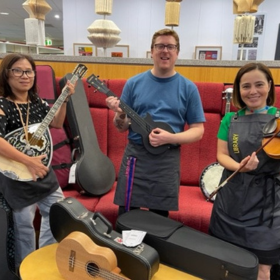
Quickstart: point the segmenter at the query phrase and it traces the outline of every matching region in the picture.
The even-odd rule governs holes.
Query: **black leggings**
[[[152,212],[153,212],[162,216],[167,217],[169,216],[169,211],[162,210],[150,209],[148,210]],[[123,206],[119,206],[118,216],[119,216],[125,213],[126,211],[125,212],[125,207]],[[130,210],[140,209],[140,207],[130,207]]]

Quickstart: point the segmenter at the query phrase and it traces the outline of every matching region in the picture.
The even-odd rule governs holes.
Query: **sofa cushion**
[[[179,211],[170,211],[170,218],[175,219],[173,220],[179,221],[185,225],[206,233],[208,233],[208,231],[213,204],[212,202],[207,202],[199,187],[185,186],[180,186],[179,205]]]
[[[205,113],[206,121],[205,126],[204,124],[205,129],[203,137],[200,141],[186,145],[182,145],[181,150],[181,185],[192,186],[198,186],[201,173],[206,166],[216,161],[217,141],[217,134],[219,126],[221,120],[221,116],[218,114]]]

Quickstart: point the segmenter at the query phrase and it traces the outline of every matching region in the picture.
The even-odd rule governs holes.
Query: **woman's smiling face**
[[[267,81],[265,74],[261,71],[257,69],[251,71],[246,73],[241,77],[240,82],[240,90],[241,98],[246,105],[250,110],[255,110],[260,109],[266,106],[267,104],[268,93],[269,93],[271,85],[271,82]]]

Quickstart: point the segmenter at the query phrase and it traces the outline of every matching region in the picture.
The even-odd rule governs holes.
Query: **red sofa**
[[[217,141],[216,137],[220,122],[225,110],[225,99],[223,99],[223,92],[228,87],[222,83],[196,82],[196,84],[200,93],[206,118],[205,131],[202,140],[188,145],[181,146],[181,177],[179,203],[179,211],[172,211],[169,217],[197,230],[207,233],[213,202],[207,202],[199,186],[199,182],[200,176],[204,168],[210,164],[216,162],[216,145]],[[126,133],[119,133],[113,125],[113,112],[106,107],[105,101],[106,95],[97,91],[95,93],[93,87],[89,87],[84,77],[82,80],[85,93],[87,97],[89,108],[100,149],[112,162],[115,168],[116,176],[115,181],[110,191],[100,196],[91,196],[83,193],[77,184],[68,184],[69,169],[58,170],[62,188],[66,197],[73,197],[80,201],[89,211],[102,213],[114,226],[117,218],[118,207],[113,202],[114,193],[119,169],[123,152],[127,142]],[[119,96],[126,81],[121,79],[114,79],[104,81],[108,88],[114,93]],[[58,93],[60,91],[59,84],[60,78],[56,76],[55,81]],[[277,89],[278,96],[280,96],[280,90]],[[64,153],[68,153],[66,149]]]
[[[201,173],[206,166],[216,161],[216,136],[222,116],[224,105],[222,94],[225,88],[224,84],[220,83],[196,83],[200,93],[206,118],[204,138],[199,142],[187,145],[183,145],[181,149],[181,181],[179,203],[179,211],[171,211],[170,217],[202,232],[207,232],[212,206],[212,202],[207,202],[199,186],[199,180]],[[114,165],[116,174],[116,182],[123,152],[127,142],[126,133],[119,133],[113,125],[113,112],[106,107],[105,101],[106,95],[99,92],[94,92],[94,87],[89,87],[85,79],[82,79],[90,110],[99,145],[103,153],[110,158]],[[116,183],[115,181],[110,191],[101,196],[89,196],[82,193],[76,185],[69,184],[63,187],[64,193],[67,197],[71,196],[77,199],[91,211],[96,212],[100,212],[114,225],[117,218],[117,205],[113,204],[113,200]],[[117,95],[120,95],[126,80],[117,79],[104,81],[108,88]],[[60,78],[56,78],[57,87]],[[67,176],[67,170],[65,175]]]

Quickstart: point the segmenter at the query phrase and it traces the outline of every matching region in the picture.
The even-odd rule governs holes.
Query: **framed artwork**
[[[237,60],[246,60],[247,52],[247,50],[245,49],[238,49],[237,56]],[[242,53],[242,58],[241,56]]]
[[[222,47],[220,46],[196,46],[195,49],[195,59],[204,60],[221,60],[222,56]]]
[[[73,46],[73,52],[74,56],[96,56],[96,49],[94,45],[92,44],[74,43]]]
[[[116,45],[112,48],[107,48],[105,51],[107,53],[104,53],[104,50],[103,48],[96,48],[96,56],[101,57],[123,57],[128,58],[129,56],[129,45]]]

